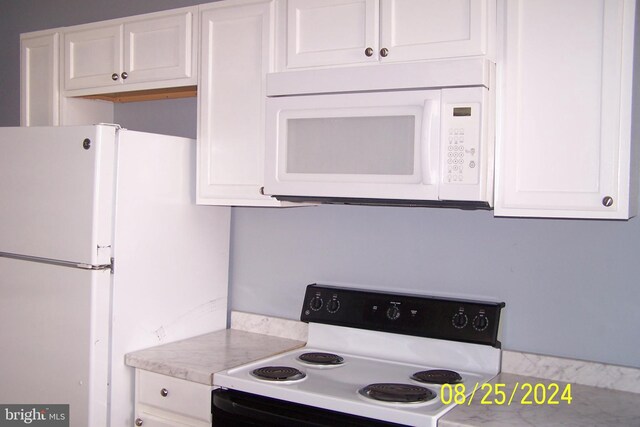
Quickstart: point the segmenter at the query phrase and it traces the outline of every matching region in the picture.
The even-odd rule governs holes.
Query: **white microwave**
[[[264,193],[284,201],[352,203],[394,205],[448,205],[466,208],[490,208],[493,204],[493,176],[494,118],[492,96],[486,86],[474,87],[287,96],[267,98],[266,114],[265,181]]]

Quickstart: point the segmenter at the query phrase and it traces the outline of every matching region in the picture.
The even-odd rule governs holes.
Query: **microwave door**
[[[265,193],[278,196],[301,196],[311,200],[323,198],[425,200],[437,200],[437,164],[440,91],[410,91],[401,93],[382,93],[350,94],[272,98],[267,101],[267,139],[265,173]]]

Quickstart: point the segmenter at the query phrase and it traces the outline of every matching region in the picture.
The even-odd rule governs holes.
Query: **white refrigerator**
[[[62,127],[0,128],[0,404],[70,404],[71,427],[133,426],[134,371],[123,363],[127,352],[226,328],[230,214],[229,207],[195,206],[195,140],[129,131],[114,125]]]

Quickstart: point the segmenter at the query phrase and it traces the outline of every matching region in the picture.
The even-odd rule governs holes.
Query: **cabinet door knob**
[[[382,48],[380,51],[380,55],[383,57],[387,57],[389,53],[389,50],[386,48]]]
[[[365,54],[367,57],[371,57],[373,55],[374,51],[371,47],[369,47],[365,49]]]
[[[135,423],[136,427],[137,425],[138,427],[143,425],[143,420],[140,418],[136,418]]]
[[[609,196],[607,196],[603,198],[602,202],[603,206],[607,207],[611,207],[613,204],[613,198]]]
[[[117,73],[113,73],[111,77],[113,81],[117,81],[119,79],[119,75]]]
[[[128,78],[128,74],[127,72],[123,72],[122,71],[121,76],[123,80]]]
[[[167,397],[169,393],[167,389],[166,388],[162,388],[160,392],[161,396],[163,397]]]

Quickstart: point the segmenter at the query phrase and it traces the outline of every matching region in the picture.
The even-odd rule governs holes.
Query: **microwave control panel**
[[[442,171],[443,169],[442,179],[445,184],[477,185],[479,181],[480,165],[480,125],[481,103],[476,103],[443,104],[443,143],[441,148],[444,149]]]

